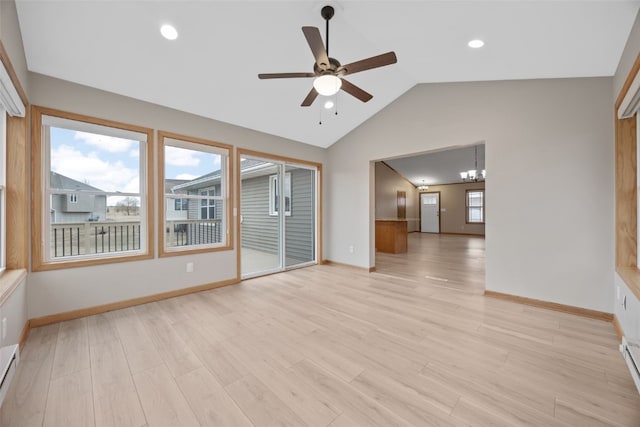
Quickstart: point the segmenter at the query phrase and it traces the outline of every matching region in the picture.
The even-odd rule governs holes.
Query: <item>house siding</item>
[[[285,216],[285,230],[287,265],[314,260],[315,244],[314,234],[315,228],[315,221],[314,172],[306,169],[293,169],[286,171],[291,173],[292,193],[292,205],[291,216]],[[269,175],[242,180],[241,203],[241,213],[242,217],[241,232],[241,241],[242,247],[274,254],[278,254],[278,217],[269,215]]]
[[[68,194],[56,194],[51,197],[51,208],[56,213],[51,215],[51,223],[66,223],[83,222],[88,221],[90,217],[95,220],[105,221],[107,209],[106,202],[106,196],[97,196],[77,193],[78,204],[68,203]]]
[[[242,217],[241,228],[241,243],[243,248],[247,248],[274,254],[278,254],[278,217],[269,215],[269,175],[242,180],[241,201],[241,213]]]
[[[306,169],[289,169],[286,171],[291,173],[292,197],[292,205],[291,216],[285,216],[285,250],[287,261],[287,265],[293,265],[314,260],[315,256],[315,220],[314,216],[315,210],[315,199],[314,194],[315,182],[315,175],[314,171]]]

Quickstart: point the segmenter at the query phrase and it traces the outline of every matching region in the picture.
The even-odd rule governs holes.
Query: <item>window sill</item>
[[[47,262],[33,262],[32,269],[34,272],[74,268],[93,266],[125,262],[153,259],[154,255],[151,253],[142,253],[134,255],[117,255],[82,259],[78,260],[74,259],[61,261]]]
[[[0,306],[9,298],[21,282],[26,278],[27,274],[27,269],[16,269],[14,270],[6,270],[0,277]]]
[[[639,301],[640,299],[640,270],[634,267],[618,267],[615,269],[625,283],[630,289]]]

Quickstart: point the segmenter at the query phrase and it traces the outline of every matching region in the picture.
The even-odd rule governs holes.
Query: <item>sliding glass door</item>
[[[285,191],[289,190],[292,196],[290,201],[285,201],[284,231],[285,239],[284,245],[285,253],[285,267],[292,267],[315,262],[316,256],[316,170],[298,166],[285,164]],[[286,212],[287,202],[291,208]]]
[[[317,171],[315,167],[294,164],[267,158],[240,155],[240,228],[241,274],[243,278],[267,274],[316,262],[317,226]]]

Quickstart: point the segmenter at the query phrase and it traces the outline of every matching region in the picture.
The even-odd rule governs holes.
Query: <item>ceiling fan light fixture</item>
[[[178,35],[176,28],[171,25],[167,24],[163,25],[162,25],[160,29],[161,35],[165,38],[169,40],[173,40],[177,39]]]
[[[475,49],[483,47],[485,43],[481,40],[479,39],[475,39],[468,42],[468,46]]]
[[[320,95],[327,96],[331,96],[336,94],[340,89],[342,85],[342,82],[340,78],[334,75],[327,74],[318,77],[314,80],[313,85],[315,89]]]

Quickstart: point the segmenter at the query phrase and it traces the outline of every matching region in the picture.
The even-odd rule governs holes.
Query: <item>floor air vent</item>
[[[621,347],[620,345],[621,351],[628,366],[635,384],[640,393],[640,342],[628,341],[623,336]]]
[[[0,408],[1,406],[12,379],[15,373],[19,358],[18,349],[18,345],[12,345],[0,348],[0,375],[1,373],[0,382]]]

